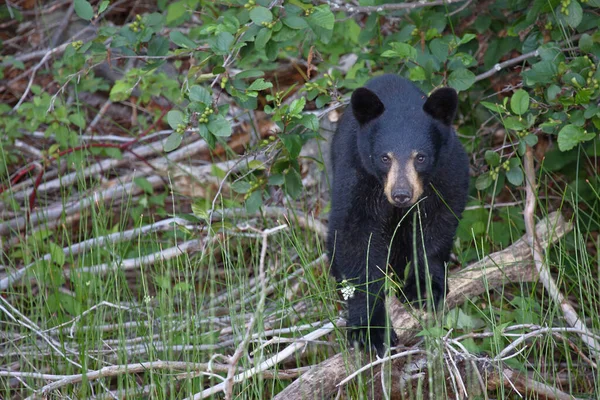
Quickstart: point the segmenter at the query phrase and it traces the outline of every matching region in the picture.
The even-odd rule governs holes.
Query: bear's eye
[[[424,162],[426,158],[425,155],[421,154],[419,154],[416,156],[416,160],[418,163],[422,163]]]
[[[380,157],[382,162],[387,164],[388,163],[392,160],[391,159],[388,155],[384,155]]]

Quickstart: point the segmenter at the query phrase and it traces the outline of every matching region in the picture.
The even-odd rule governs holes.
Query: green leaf
[[[540,61],[540,62],[533,64],[530,70],[522,72],[522,75],[525,80],[525,83],[530,86],[538,83],[542,84],[546,84],[550,82],[554,79],[558,72],[558,67],[554,61]]]
[[[192,85],[189,90],[189,100],[196,102],[200,102],[206,105],[212,104],[212,97],[209,91],[203,87],[198,85]]]
[[[131,84],[123,80],[117,80],[111,89],[109,96],[110,100],[114,102],[122,101],[128,98],[132,90]]]
[[[600,116],[600,108],[598,105],[594,104],[590,104],[584,113],[584,117],[585,119],[589,119],[595,116]]]
[[[264,76],[264,71],[258,70],[254,70],[250,69],[250,70],[243,71],[235,75],[235,79],[258,78]]]
[[[101,2],[98,9],[98,14],[100,14],[104,12],[107,8],[111,1],[105,0]]]
[[[552,101],[556,100],[556,97],[561,93],[562,89],[558,85],[552,84],[546,89],[546,99],[550,101]]]
[[[253,171],[258,170],[264,170],[267,168],[263,161],[259,160],[252,160],[248,162],[248,169]]]
[[[235,182],[230,185],[231,189],[237,193],[239,193],[243,194],[248,193],[251,189],[252,187],[250,183],[246,181],[239,181]]]
[[[65,262],[65,255],[62,248],[56,244],[52,242],[49,242],[49,248],[52,262],[59,266],[63,266]]]
[[[81,129],[85,129],[86,123],[85,117],[80,113],[76,113],[78,114],[73,114],[69,115],[69,120],[75,125]]]
[[[506,177],[511,184],[515,186],[520,186],[523,182],[523,172],[519,160],[516,158],[511,158],[509,162],[509,169],[506,173]]]
[[[475,183],[475,185],[476,189],[482,191],[488,188],[493,182],[489,172],[486,172],[478,177]]]
[[[531,147],[535,146],[535,143],[536,145],[538,141],[538,137],[534,134],[529,134],[524,137],[523,136],[523,140],[526,144],[527,145]]]
[[[212,38],[208,41],[211,48],[214,51],[218,54],[223,55],[228,53],[235,40],[234,36],[228,32],[220,32],[216,37]]]
[[[527,129],[527,126],[524,121],[523,121],[516,117],[512,116],[508,117],[503,120],[505,128],[512,130],[522,130]]]
[[[301,136],[296,134],[288,134],[286,135],[280,135],[280,139],[288,152],[291,159],[294,159],[298,157],[303,145],[303,141]]]
[[[169,24],[175,21],[184,16],[187,12],[186,6],[185,2],[181,1],[177,1],[170,4],[167,8],[167,12],[166,23]]]
[[[181,143],[183,138],[183,134],[178,132],[173,132],[167,139],[165,142],[163,149],[165,152],[169,152],[174,150],[178,148],[179,147]]]
[[[569,4],[567,8],[567,14],[561,13],[562,17],[567,23],[570,27],[575,28],[581,23],[583,16],[583,10],[581,6],[578,1],[574,0],[570,0]]]
[[[268,177],[268,185],[275,186],[281,185],[284,184],[285,180],[284,176],[281,174],[274,174]]]
[[[475,82],[475,77],[474,73],[469,70],[464,68],[461,68],[454,71],[449,75],[448,80],[448,85],[458,91],[462,91],[466,90],[472,86]]]
[[[416,67],[410,69],[409,75],[409,79],[412,81],[424,81],[426,78],[425,70],[421,67],[420,66],[416,66]]]
[[[88,1],[84,0],[75,0],[74,3],[74,9],[77,15],[81,18],[85,20],[91,20],[94,16],[94,12],[92,7]]]
[[[488,165],[492,167],[497,167],[500,163],[500,155],[496,152],[491,150],[487,150],[485,153],[485,159]]]
[[[273,87],[273,84],[270,82],[265,82],[264,78],[260,78],[252,82],[252,83],[247,89],[247,90],[260,91]]]
[[[148,194],[152,194],[153,192],[153,188],[151,183],[144,177],[139,176],[134,178],[134,183],[146,193]]]
[[[172,129],[176,130],[180,124],[184,124],[184,115],[181,111],[177,110],[172,110],[167,113],[167,120],[169,124]]]
[[[591,52],[593,47],[593,41],[592,37],[588,34],[584,33],[579,40],[579,47],[582,52],[587,53]]]
[[[458,45],[466,44],[467,43],[476,38],[476,35],[471,33],[467,33],[459,40]]]
[[[164,56],[168,53],[169,49],[169,41],[163,36],[154,36],[148,44],[148,56]]]
[[[397,42],[390,43],[391,50],[384,51],[381,56],[389,58],[397,58],[409,60],[415,60],[417,57],[417,50],[412,46],[406,43]]]
[[[262,198],[262,191],[260,190],[256,190],[258,191],[253,192],[246,201],[245,203],[246,211],[251,214],[256,212],[261,207],[263,203]]]
[[[561,151],[567,151],[572,149],[580,143],[593,139],[596,135],[593,133],[588,133],[582,128],[573,124],[568,124],[562,128],[559,132],[558,137],[558,146]]]
[[[328,30],[333,30],[335,23],[335,18],[328,5],[322,5],[314,8],[308,19],[310,23],[325,29]]]
[[[303,110],[306,103],[306,97],[302,97],[293,101],[292,102],[289,109],[289,114],[293,116],[299,116],[299,115]]]
[[[272,35],[272,30],[268,28],[264,27],[260,29],[260,30],[256,36],[254,43],[255,47],[257,50],[261,50],[265,49],[267,42],[271,39]]]
[[[309,113],[302,115],[302,116],[300,120],[300,124],[312,131],[318,131],[319,129],[319,120],[317,116],[313,114],[307,114]]]
[[[416,334],[415,336],[420,337],[422,337],[441,338],[447,334],[447,332],[444,328],[436,326],[431,326],[433,327],[426,328]]]
[[[114,159],[118,159],[118,160],[122,159],[122,154],[121,149],[108,147],[103,149],[106,156]]]
[[[49,309],[53,307],[55,308],[55,311],[62,310],[71,315],[76,316],[81,314],[83,310],[81,303],[73,296],[69,294],[57,291],[50,293],[47,301]]]
[[[283,23],[290,28],[296,30],[304,29],[308,27],[308,25],[304,18],[297,16],[290,16],[283,18]]]
[[[256,6],[250,11],[249,15],[251,19],[255,24],[260,25],[264,22],[270,22],[273,20],[273,16],[271,12],[268,8],[260,6]]]
[[[482,101],[481,104],[488,109],[493,112],[495,112],[501,114],[503,111],[502,106],[496,103],[494,103]]]
[[[216,118],[211,120],[208,124],[208,129],[213,135],[223,137],[227,137],[231,135],[232,131],[231,125],[229,121],[221,115],[217,115]]]
[[[449,48],[448,38],[436,38],[429,43],[429,47],[432,54],[443,64],[448,58],[450,49]]]
[[[294,168],[290,168],[287,174],[285,174],[285,182],[284,186],[285,192],[289,195],[294,199],[296,199],[302,194],[303,188],[302,180],[300,174]]]
[[[181,32],[179,31],[171,31],[169,36],[171,40],[171,41],[180,47],[190,49],[195,49],[198,45]]]
[[[528,110],[529,106],[530,98],[528,93],[524,89],[519,89],[512,96],[510,101],[511,109],[514,113],[518,115],[522,115]]]

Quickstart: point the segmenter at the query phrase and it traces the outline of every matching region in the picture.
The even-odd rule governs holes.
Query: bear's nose
[[[410,201],[412,197],[412,193],[408,190],[404,189],[398,189],[400,190],[395,190],[392,194],[392,198],[398,207],[399,206],[403,206],[407,205]]]

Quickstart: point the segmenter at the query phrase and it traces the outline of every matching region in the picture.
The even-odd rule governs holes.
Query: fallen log
[[[513,282],[530,282],[536,279],[537,275],[532,263],[531,248],[524,236],[502,251],[491,254],[450,276],[448,280],[449,290],[445,306],[450,309],[460,305],[468,299],[482,294],[486,291]],[[345,354],[340,353],[318,364],[301,376],[276,396],[275,399],[284,400],[326,398],[335,394],[338,390],[337,384],[360,367],[368,359],[364,353],[351,350]],[[406,308],[396,297],[390,297],[388,306],[394,329],[398,337],[399,343],[406,344],[414,343],[415,334],[422,330],[430,316],[424,312]],[[536,233],[542,247],[546,248],[557,241],[572,229],[571,224],[565,221],[559,211],[550,214],[536,225]]]

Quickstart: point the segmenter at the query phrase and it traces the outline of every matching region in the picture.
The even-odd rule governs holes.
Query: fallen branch
[[[578,316],[576,311],[565,298],[558,288],[546,264],[543,250],[544,246],[539,243],[537,232],[534,231],[534,218],[536,205],[537,201],[536,196],[537,193],[535,173],[533,162],[533,149],[528,145],[524,157],[524,166],[526,181],[526,202],[524,212],[524,217],[527,241],[530,245],[535,267],[537,271],[539,278],[552,300],[560,307],[566,320],[569,325],[583,332],[590,332]],[[594,357],[598,360],[600,356],[600,343],[590,334],[582,333],[581,337],[583,341],[590,349]]]
[[[181,225],[191,230],[193,227],[188,225],[188,221],[178,218],[170,218],[146,226],[121,232],[117,232],[112,234],[91,239],[62,248],[62,254],[75,256],[95,247],[102,247],[111,244],[131,240],[141,235],[175,229],[174,225]],[[52,259],[52,255],[49,252],[37,260],[16,271],[0,280],[0,291],[4,291],[22,278],[29,269],[38,264],[40,260],[49,261]]]
[[[78,374],[66,376],[43,387],[25,400],[31,400],[39,398],[44,398],[52,391],[67,385],[81,382],[84,378],[88,381],[96,380],[101,378],[110,377],[126,374],[144,373],[153,370],[183,370],[198,374],[201,370],[203,375],[216,376],[212,371],[221,372],[223,368],[219,368],[219,366],[211,363],[196,363],[165,361],[157,361],[153,362],[110,366],[108,366],[96,371],[92,371],[85,374]],[[39,374],[38,378],[48,379],[56,376],[45,376],[45,374]]]
[[[313,341],[324,335],[328,334],[334,330],[334,324],[330,322],[324,325],[320,328],[305,335],[298,339],[298,341],[282,350],[274,356],[264,361],[259,365],[241,373],[233,377],[233,381],[237,383],[241,382],[257,374],[261,373],[283,361],[293,354],[297,351],[305,347],[307,342]],[[214,387],[207,389],[203,392],[191,397],[194,399],[201,399],[223,390],[223,384],[219,384]],[[346,364],[347,360],[341,359],[342,367]],[[310,396],[306,396],[314,399],[313,391]],[[339,321],[336,325],[338,326],[343,325]]]
[[[514,243],[505,250],[492,254],[449,277],[448,283],[449,291],[446,301],[446,306],[451,309],[461,304],[469,298],[480,295],[507,282],[523,282],[536,280],[536,275],[530,263],[531,252],[525,236]],[[274,398],[280,400],[325,397],[335,394],[337,390],[336,384],[359,367],[355,362],[349,362],[363,357],[362,353],[351,350],[344,354],[338,354],[319,364],[299,378]],[[394,296],[389,301],[391,320],[400,343],[407,344],[414,341],[416,332],[421,330],[428,317],[425,313],[406,309]],[[564,220],[560,213],[553,212],[536,226],[536,232],[544,247],[557,241],[573,228]]]

